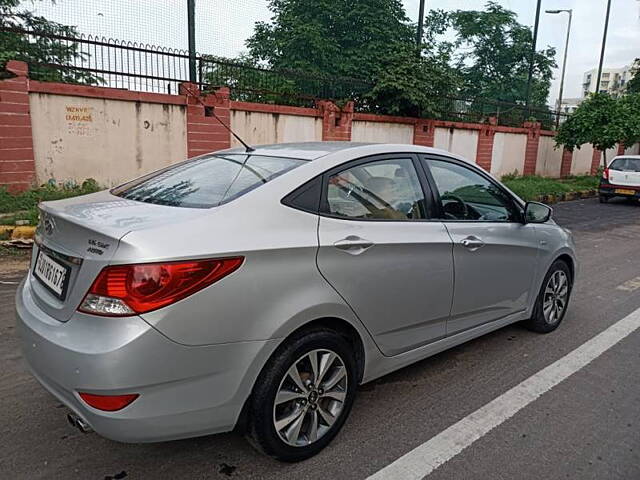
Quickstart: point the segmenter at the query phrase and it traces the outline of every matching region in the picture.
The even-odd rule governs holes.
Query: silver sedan
[[[551,208],[535,202],[525,203],[480,168],[448,152],[418,146],[322,142],[263,146],[249,151],[236,148],[197,157],[109,190],[81,197],[43,203],[30,271],[17,292],[17,314],[24,355],[36,379],[70,409],[69,420],[76,426],[122,442],[152,442],[210,434],[242,427],[255,447],[283,461],[298,461],[317,453],[334,439],[350,412],[358,385],[501,327],[521,320],[532,330],[545,333],[556,329],[565,315],[577,268],[572,235],[551,221]]]

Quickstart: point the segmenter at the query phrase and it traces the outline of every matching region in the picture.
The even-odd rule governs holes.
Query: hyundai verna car
[[[70,419],[77,426],[121,442],[153,442],[229,431],[240,425],[256,448],[283,461],[298,461],[317,453],[335,437],[351,410],[358,385],[511,323],[522,321],[536,332],[552,332],[565,316],[577,265],[571,235],[551,221],[549,206],[524,202],[477,166],[445,151],[410,145],[335,143],[270,144],[250,151],[231,149],[193,158],[110,190],[79,197],[43,203],[30,269],[17,294],[17,314],[24,355],[36,379],[71,410]]]
[[[615,157],[603,171],[599,186],[599,197],[600,203],[605,203],[611,198],[617,196],[629,199],[640,199],[640,155],[625,155]]]

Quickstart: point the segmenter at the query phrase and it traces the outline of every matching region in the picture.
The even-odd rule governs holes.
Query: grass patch
[[[599,177],[586,175],[582,176],[573,176],[561,179],[555,179],[537,176],[523,176],[507,175],[502,178],[502,182],[510,189],[524,200],[535,200],[542,195],[556,195],[565,193],[596,189],[599,181]]]
[[[58,200],[96,192],[102,189],[94,179],[87,179],[80,185],[73,183],[68,183],[61,185],[50,183],[20,193],[14,194],[9,193],[4,187],[0,187],[0,213],[17,213],[4,217],[0,217],[0,224],[9,225],[14,224],[16,220],[29,220],[31,225],[36,225],[38,221],[38,216],[37,205],[42,201]]]

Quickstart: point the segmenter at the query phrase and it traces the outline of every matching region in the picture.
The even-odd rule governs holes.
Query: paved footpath
[[[330,447],[314,458],[296,465],[281,464],[256,454],[241,437],[234,433],[158,444],[130,445],[115,443],[93,434],[83,435],[67,426],[65,409],[36,383],[23,365],[15,334],[13,300],[15,285],[0,283],[0,427],[3,448],[0,454],[0,478],[60,478],[103,479],[126,472],[126,478],[211,478],[354,479],[421,478],[428,473],[428,479],[640,479],[640,329],[633,328],[640,319],[640,206],[615,201],[600,206],[594,198],[555,205],[554,219],[574,232],[582,267],[565,322],[551,335],[536,335],[515,324],[362,386],[348,423]],[[523,389],[517,396],[509,393],[515,387]],[[0,277],[1,282],[11,281],[17,278]]]

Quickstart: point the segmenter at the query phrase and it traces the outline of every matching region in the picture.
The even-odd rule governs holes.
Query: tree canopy
[[[72,37],[78,35],[75,28],[50,21],[21,8],[19,0],[0,0],[0,67],[4,66],[8,60],[21,60],[29,63],[42,65],[51,64],[64,65],[69,64],[73,59],[84,55],[79,51],[77,43],[71,42],[65,42],[53,39],[42,39],[38,41],[31,41],[26,35],[14,30],[36,31],[48,35]],[[29,73],[31,77],[38,80],[57,81],[73,83],[98,83],[99,79],[91,74],[77,70],[58,68],[39,68]]]
[[[454,33],[455,61],[463,79],[461,95],[467,97],[483,97],[513,103],[526,103],[528,74],[533,44],[533,36],[530,28],[518,22],[516,13],[490,1],[483,11],[459,10],[447,14],[449,25]],[[539,107],[546,106],[552,75],[552,68],[556,67],[554,48],[549,47],[536,53],[533,58],[533,74],[531,88],[531,105]]]
[[[257,22],[254,33],[247,41],[248,57],[257,63],[278,70],[294,69],[314,74],[335,75],[365,80],[372,85],[358,100],[372,111],[394,114],[435,114],[441,107],[438,102],[447,97],[484,97],[495,100],[524,104],[526,100],[526,86],[532,41],[531,28],[518,23],[516,14],[492,2],[488,2],[485,11],[462,11],[448,12],[433,9],[426,17],[422,45],[418,48],[415,44],[416,26],[409,21],[400,0],[270,0],[269,7],[273,14],[270,22]],[[549,90],[555,51],[549,48],[535,54],[532,105],[545,106]]]
[[[597,149],[603,152],[603,164],[605,161],[604,152],[619,143],[626,145],[633,145],[640,140],[640,117],[637,112],[640,111],[640,94],[631,94],[618,98],[614,98],[606,93],[595,93],[581,103],[574,113],[572,113],[560,127],[555,138],[556,144],[572,151],[584,144],[591,144]]]

